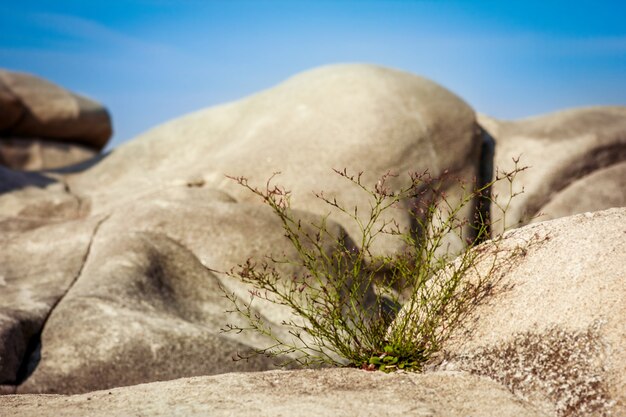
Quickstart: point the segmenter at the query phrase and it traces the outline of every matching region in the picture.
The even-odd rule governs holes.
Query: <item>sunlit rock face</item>
[[[527,193],[513,200],[513,224],[529,222],[522,215],[544,207],[554,218],[592,209],[625,205],[626,197],[620,189],[624,147],[623,108],[596,108],[572,112],[572,117],[550,115],[533,121],[501,122],[481,116],[477,123],[474,111],[457,96],[433,82],[411,74],[369,65],[339,65],[314,69],[243,100],[202,110],[158,126],[104,156],[74,168],[49,172],[26,172],[0,167],[0,384],[3,391],[72,393],[191,376],[274,369],[276,363],[261,356],[250,362],[232,362],[231,355],[268,346],[268,340],[258,336],[223,333],[219,330],[234,320],[220,286],[245,299],[250,288],[222,273],[251,257],[294,252],[277,217],[255,196],[226,176],[244,176],[260,188],[277,171],[276,182],[291,191],[291,205],[303,219],[318,219],[330,209],[313,194],[320,191],[365,215],[370,207],[368,197],[332,170],[363,171],[362,182],[371,187],[387,172],[400,174],[389,181],[389,191],[396,191],[408,181],[407,172],[429,171],[434,177],[446,171],[469,183],[477,177],[488,180],[496,169],[510,169],[509,158],[522,154],[521,164],[532,165],[513,186],[524,186]],[[85,121],[82,129],[75,126],[68,137],[90,139],[79,143],[97,150],[106,143],[103,112],[67,93],[58,103],[74,102],[75,114],[66,109],[57,113]],[[2,72],[0,95],[4,108],[0,130],[16,135],[21,105]],[[329,229],[359,247],[360,229],[341,215],[330,216]],[[255,309],[280,333],[280,324],[291,312],[270,304],[259,303]],[[372,249],[375,254],[394,254],[404,248],[397,240],[382,237]],[[393,217],[401,227],[409,228],[412,218],[408,210],[393,210]],[[581,187],[601,199],[571,203]],[[565,169],[567,160],[586,168],[578,171]],[[294,267],[283,274],[287,277],[304,272]],[[458,190],[450,186],[449,198],[459,198]],[[53,140],[63,142],[61,133],[48,133]],[[547,147],[546,163],[540,158],[542,145]],[[499,198],[505,198],[507,190],[498,189]]]
[[[113,204],[152,190],[200,181],[207,187],[223,190],[238,201],[257,201],[255,196],[225,176],[246,176],[252,184],[263,186],[274,173],[281,172],[275,181],[291,191],[291,207],[321,214],[328,213],[328,206],[313,194],[320,191],[343,202],[348,207],[357,206],[363,218],[369,211],[370,197],[336,174],[333,168],[355,174],[362,171],[364,183],[371,187],[386,172],[401,174],[388,183],[391,191],[409,183],[408,173],[429,170],[434,177],[447,170],[469,181],[477,175],[481,138],[477,135],[474,111],[454,94],[429,80],[403,72],[368,65],[339,65],[319,68],[296,76],[273,88],[240,101],[199,111],[154,128],[118,149],[90,171],[66,178],[72,190],[91,199],[94,213],[108,211]],[[360,242],[358,226],[344,217],[336,217],[355,239]],[[395,240],[381,238],[377,248],[382,253],[388,245],[393,252]],[[408,226],[410,218],[408,211],[394,216],[401,225]]]
[[[484,248],[490,256],[485,256],[467,276],[470,281],[477,279],[492,268],[494,255],[499,257],[499,265],[492,277],[493,288],[489,298],[472,310],[462,325],[455,330],[433,363],[435,369],[465,371],[488,377],[503,384],[550,415],[563,416],[590,416],[623,415],[626,411],[626,290],[623,280],[626,275],[626,207],[581,214],[529,225],[510,231],[497,243],[488,242]]]
[[[107,110],[100,104],[90,99],[73,93],[50,82],[30,74],[0,70],[0,164],[13,169],[32,171],[57,168],[75,164],[91,158],[104,148],[112,133],[111,121]]]

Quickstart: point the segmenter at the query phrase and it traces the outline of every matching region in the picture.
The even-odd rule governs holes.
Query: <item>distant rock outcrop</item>
[[[238,318],[229,315],[219,286],[247,298],[249,288],[223,272],[248,258],[291,251],[279,220],[252,195],[225,175],[249,177],[251,183],[262,186],[275,171],[283,172],[276,180],[292,192],[291,204],[303,218],[318,218],[329,210],[312,193],[322,191],[365,214],[370,206],[365,196],[331,170],[364,171],[363,181],[370,186],[387,171],[402,174],[388,185],[397,191],[406,172],[429,170],[435,177],[446,170],[463,179],[487,181],[493,170],[510,169],[516,156],[530,168],[519,175],[512,191],[524,188],[526,192],[512,201],[507,225],[527,225],[540,210],[553,219],[589,210],[626,206],[623,175],[626,162],[626,107],[603,107],[573,110],[510,123],[476,115],[465,102],[435,83],[407,73],[368,65],[344,65],[319,68],[294,77],[276,87],[236,102],[197,112],[154,128],[81,171],[22,172],[0,167],[0,391],[24,393],[73,393],[190,376],[273,369],[274,363],[262,357],[250,362],[231,362],[232,353],[268,346],[268,341],[258,336],[223,334],[219,329]],[[619,349],[619,326],[623,324],[624,297],[618,293],[619,276],[624,276],[624,208],[529,226],[504,240],[550,230],[551,239],[530,249],[519,265],[501,279],[514,285],[510,291],[493,297],[493,311],[484,309],[477,326],[485,333],[470,350],[448,346],[449,364],[477,373],[474,353],[514,343],[513,332],[556,341],[592,339],[589,358],[599,361],[597,389],[602,401],[616,401],[621,408],[625,357]],[[106,140],[103,109],[84,104],[67,92],[57,112],[84,120],[62,137],[100,149]],[[45,119],[33,103],[27,113],[19,97],[3,75],[0,91],[3,108],[1,132],[23,132],[19,121],[28,113],[30,127]],[[540,384],[522,392],[550,415],[559,412],[564,396],[541,396]],[[332,232],[358,243],[359,229],[340,215],[328,220]],[[291,313],[271,304],[257,303],[254,310],[276,327]],[[394,253],[403,248],[381,238],[376,253]],[[393,213],[400,226],[409,227],[413,216],[405,209]],[[596,355],[597,341],[612,348],[605,360]],[[518,406],[529,416],[535,414],[522,399],[510,404],[511,410]],[[482,391],[496,409],[501,391]],[[47,136],[61,142],[63,128],[53,128]],[[0,398],[0,405],[22,402],[28,410],[28,400]],[[507,188],[495,188],[501,202],[512,192]],[[484,373],[513,389],[518,389],[495,374]],[[136,396],[143,388],[128,388],[123,395]],[[423,377],[393,376],[408,383]],[[296,266],[283,274],[287,279],[300,271]],[[315,381],[316,372],[299,374]],[[253,376],[245,384],[262,383]],[[85,397],[71,399],[82,405]],[[57,400],[50,396],[51,410]],[[452,199],[459,191],[450,188]]]
[[[108,113],[104,107],[95,101],[73,93],[38,77],[29,74],[0,70],[0,164],[14,169],[31,171],[56,168],[81,162],[92,157],[104,148],[112,133],[111,121]]]
[[[514,164],[513,159],[519,158],[521,166],[530,166],[528,170],[520,174],[511,191],[504,182],[496,185],[493,191],[499,201],[507,201],[511,193],[524,192],[513,200],[507,213],[506,228],[515,227],[534,221],[541,221],[583,212],[600,210],[626,205],[626,107],[592,107],[566,110],[515,121],[498,121],[483,115],[478,116],[479,123],[493,137],[496,144],[495,150],[494,165],[499,170],[511,170]],[[498,221],[498,212],[494,211],[495,221]],[[497,226],[500,232],[505,225],[501,224]]]

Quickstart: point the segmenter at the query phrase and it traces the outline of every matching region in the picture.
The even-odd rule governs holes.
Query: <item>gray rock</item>
[[[53,311],[42,334],[41,361],[30,377],[18,388],[18,392],[74,393],[174,378],[230,372],[273,369],[283,360],[256,356],[254,360],[233,362],[234,356],[272,345],[272,340],[252,333],[238,334],[220,332],[228,324],[244,324],[236,314],[226,313],[234,307],[225,297],[220,286],[247,301],[251,288],[223,273],[252,257],[260,261],[268,254],[296,256],[283,234],[281,223],[269,208],[256,204],[236,203],[223,192],[185,187],[144,196],[133,202],[123,202],[123,206],[103,222],[96,235],[84,268],[72,287]],[[289,309],[256,299],[254,309],[274,325],[274,333],[285,338],[287,333],[279,323],[292,317]],[[295,273],[303,273],[300,267],[281,269],[287,280]],[[337,226],[329,225],[329,230],[341,233]]]
[[[140,233],[128,233],[118,236],[98,235],[81,277],[51,314],[42,335],[41,361],[34,372],[18,389],[18,393],[44,392],[49,393],[73,393],[187,376],[213,374],[238,370],[243,371],[271,369],[274,361],[257,355],[253,360],[234,362],[232,358],[238,353],[250,353],[249,339],[221,335],[220,330],[230,320],[225,311],[231,307],[219,288],[219,280],[203,266],[191,252],[178,243],[160,234]]]
[[[626,161],[610,165],[606,168],[598,169],[572,182],[551,198],[549,202],[540,209],[541,214],[535,221],[554,219],[577,213],[600,211],[609,208],[626,206]]]
[[[88,200],[83,200],[72,193],[63,181],[54,176],[42,173],[15,171],[0,166],[0,241],[25,231],[52,224],[83,218],[87,215],[90,205]]]
[[[38,336],[50,313],[78,277],[82,268],[96,224],[96,218],[88,221],[72,222],[46,226],[39,230],[23,232],[16,236],[7,236],[3,234],[1,239],[0,266],[0,384],[16,385],[26,376],[18,374],[27,372],[28,363],[37,347]]]
[[[626,107],[615,106],[572,109],[515,121],[499,121],[480,114],[479,122],[494,138],[496,143],[494,168],[503,171],[512,170],[514,158],[520,158],[520,165],[531,167],[526,171],[518,175],[512,189],[504,181],[495,187],[494,193],[501,204],[506,204],[512,192],[517,193],[524,189],[524,193],[514,198],[506,215],[506,225],[499,221],[501,214],[497,209],[493,211],[496,230],[524,225],[536,219],[540,221],[583,212],[589,209],[597,210],[626,205],[626,194],[622,185],[624,177],[615,172],[611,175],[596,176],[586,179],[597,171],[606,169],[626,161]],[[617,190],[608,198],[602,198],[591,202],[599,189]],[[575,187],[580,196],[573,201],[565,195],[570,193],[569,187]],[[566,208],[560,203],[549,204],[554,200],[569,199],[572,204]]]

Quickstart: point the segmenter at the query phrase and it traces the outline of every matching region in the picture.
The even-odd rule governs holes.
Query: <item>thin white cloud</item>
[[[84,40],[97,44],[106,45],[128,49],[139,50],[150,53],[160,53],[171,52],[172,48],[166,45],[146,41],[140,38],[123,33],[112,29],[96,21],[70,15],[47,13],[37,13],[32,16],[32,21],[40,26],[77,39]]]

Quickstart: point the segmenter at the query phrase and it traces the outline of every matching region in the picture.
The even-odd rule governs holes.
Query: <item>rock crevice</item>
[[[26,344],[26,348],[16,376],[15,385],[18,386],[24,382],[35,370],[41,359],[41,335],[45,328],[47,321],[54,312],[56,308],[62,301],[82,275],[85,265],[88,261],[93,243],[101,226],[111,216],[105,216],[97,222],[92,232],[85,250],[79,270],[69,284],[65,291],[51,306],[47,314],[43,319],[37,331],[30,336]]]

